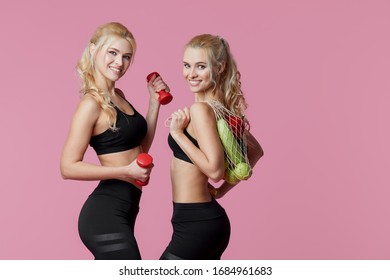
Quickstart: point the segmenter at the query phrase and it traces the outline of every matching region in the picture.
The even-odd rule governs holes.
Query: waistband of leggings
[[[100,181],[98,185],[92,193],[92,195],[104,195],[113,196],[123,200],[137,202],[139,203],[142,194],[141,190],[132,184],[128,182],[114,179],[110,179],[108,180],[104,180]]]
[[[177,210],[184,209],[203,209],[211,207],[220,206],[218,202],[212,196],[211,201],[205,202],[184,203],[182,203],[173,201],[173,208]]]

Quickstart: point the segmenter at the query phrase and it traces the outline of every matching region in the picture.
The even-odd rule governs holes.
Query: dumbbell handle
[[[165,91],[166,90],[162,90],[158,92],[159,96],[158,101],[159,99],[160,104],[165,105],[171,102],[173,98],[173,97],[170,93]],[[156,77],[160,76],[159,73],[155,72],[153,72],[149,74],[146,79],[147,79],[148,83],[149,82],[151,78],[155,75],[156,75]]]
[[[147,168],[151,166],[153,162],[153,159],[149,154],[145,153],[140,153],[137,157],[136,161],[137,163],[140,167]],[[145,186],[148,184],[149,180],[149,177],[146,181],[142,181],[137,179],[135,179],[135,183],[139,186]]]

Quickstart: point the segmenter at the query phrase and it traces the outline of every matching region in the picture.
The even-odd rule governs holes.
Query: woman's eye
[[[125,56],[123,57],[127,60],[131,60],[131,56]]]
[[[110,54],[115,56],[117,53],[114,51],[109,51]]]
[[[198,65],[198,69],[202,70],[206,68],[206,66],[204,65]]]
[[[184,68],[188,69],[189,68],[190,68],[189,64],[184,64]]]

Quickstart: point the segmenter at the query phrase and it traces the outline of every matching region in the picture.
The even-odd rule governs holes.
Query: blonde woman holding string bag
[[[263,154],[263,150],[257,140],[249,131],[249,122],[244,116],[246,102],[240,87],[240,76],[228,44],[223,38],[207,34],[194,37],[185,47],[183,62],[183,76],[187,80],[190,90],[195,96],[195,102],[191,107],[176,111],[171,115],[168,142],[174,156],[171,161],[171,174],[173,202],[173,213],[172,220],[173,232],[171,241],[162,255],[160,260],[199,259],[220,259],[228,245],[230,237],[230,221],[224,209],[215,199],[223,197],[227,192],[242,180],[247,180],[252,174],[252,169]],[[216,182],[225,180],[219,188],[215,188],[208,181]]]

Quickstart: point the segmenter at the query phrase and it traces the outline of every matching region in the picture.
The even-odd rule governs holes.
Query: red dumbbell
[[[171,102],[173,98],[173,97],[170,93],[165,91],[166,90],[162,90],[158,92],[159,96],[158,101],[159,99],[160,104],[165,105]],[[155,75],[156,75],[156,77],[160,76],[159,73],[155,72],[153,72],[149,74],[146,79],[147,79],[147,82],[149,82],[151,78]]]
[[[137,163],[140,167],[147,168],[151,166],[153,162],[153,159],[149,154],[145,153],[140,153],[137,157]],[[139,186],[146,186],[148,183],[149,182],[149,178],[145,181],[141,181],[137,179],[135,179],[135,183]]]

